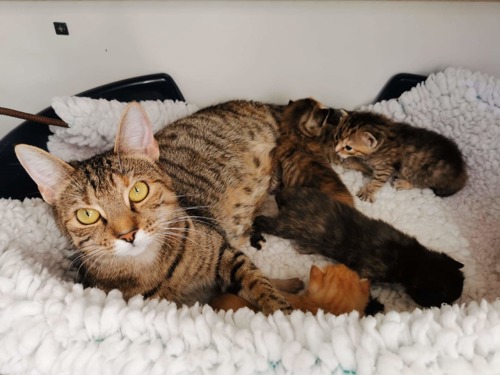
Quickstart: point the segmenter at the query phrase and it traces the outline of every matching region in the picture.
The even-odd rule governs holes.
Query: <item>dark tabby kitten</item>
[[[280,309],[289,312],[293,307],[244,254],[234,248],[248,239],[255,211],[266,197],[272,173],[271,150],[275,147],[278,131],[279,109],[257,103],[239,101],[222,104],[202,110],[165,128],[154,137],[147,116],[138,104],[129,105],[121,121],[114,150],[71,165],[35,147],[18,144],[16,152],[21,163],[38,185],[44,200],[52,206],[57,225],[79,251],[84,284],[107,290],[120,289],[126,299],[139,294],[146,296],[166,298],[180,305],[208,301],[214,294],[227,289],[237,293],[268,314]]]
[[[295,101],[290,101],[283,113],[280,124],[280,136],[274,158],[277,179],[282,187],[302,186],[316,188],[326,193],[332,198],[354,207],[354,199],[338,175],[332,168],[325,153],[327,149],[328,141],[332,136],[335,127],[326,121],[330,115],[330,109],[313,99],[308,98]]]
[[[354,111],[345,116],[338,127],[335,136],[336,145],[335,149],[339,156],[345,160],[344,165],[349,168],[357,169],[371,176],[370,181],[356,194],[363,200],[374,201],[375,194],[389,179],[393,178],[392,184],[396,189],[423,188],[431,188],[437,196],[449,196],[462,189],[467,180],[466,167],[462,155],[455,142],[433,131],[412,126],[406,123],[396,122],[382,115],[371,112]]]
[[[460,269],[464,266],[445,254],[427,249],[414,238],[405,234],[383,221],[372,219],[350,206],[340,203],[317,189],[292,187],[285,189],[276,196],[280,214],[276,217],[257,216],[254,223],[256,231],[267,233],[296,241],[300,252],[322,254],[346,265],[363,277],[375,282],[401,283],[410,296],[421,306],[438,306],[442,303],[451,303],[461,296],[464,278]]]

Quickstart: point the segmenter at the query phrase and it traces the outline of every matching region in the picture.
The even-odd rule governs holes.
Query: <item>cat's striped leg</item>
[[[269,314],[279,310],[289,313],[293,311],[293,307],[262,273],[245,254],[228,246],[220,250],[219,258],[219,262],[217,270],[220,280],[224,286],[229,287],[231,292],[236,293],[256,306],[265,314]]]
[[[340,165],[346,168],[358,171],[362,173],[366,176],[370,176],[373,174],[373,170],[364,163],[358,158],[354,157],[348,157],[350,158],[341,159],[341,161]]]
[[[375,201],[375,194],[390,178],[394,172],[394,168],[386,168],[382,169],[373,169],[373,175],[369,182],[362,187],[356,195],[362,200],[373,202]]]

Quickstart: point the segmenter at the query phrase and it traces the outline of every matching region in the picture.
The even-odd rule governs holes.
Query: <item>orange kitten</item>
[[[369,300],[370,282],[366,279],[360,279],[357,273],[346,266],[342,264],[331,264],[322,269],[314,265],[311,267],[309,284],[307,289],[304,294],[296,295],[285,294],[285,298],[291,303],[294,308],[315,313],[320,309],[333,314],[338,315],[356,310],[362,317]]]
[[[303,294],[282,293],[295,309],[312,312],[315,315],[319,309],[337,315],[350,312],[354,310],[358,311],[362,317],[369,300],[370,282],[366,279],[360,279],[357,273],[342,264],[331,264],[322,269],[314,265],[310,268],[310,275],[309,284],[307,289]],[[247,307],[257,312],[257,308],[242,298],[232,294],[224,294],[214,298],[210,301],[210,305],[217,310],[236,310],[240,308]]]

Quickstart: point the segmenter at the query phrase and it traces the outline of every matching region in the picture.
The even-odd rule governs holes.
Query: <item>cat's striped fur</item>
[[[247,101],[233,101],[208,108],[168,126],[153,138],[150,124],[139,105],[131,104],[122,119],[114,150],[73,165],[68,164],[41,150],[25,145],[15,147],[18,158],[38,185],[45,200],[53,206],[57,224],[79,250],[83,280],[87,284],[107,290],[117,288],[128,298],[139,293],[147,297],[163,297],[182,305],[207,301],[214,293],[227,289],[236,292],[267,314],[278,310],[291,311],[291,306],[270,282],[237,247],[247,241],[256,212],[266,197],[272,173],[272,151],[277,142],[280,108]],[[132,202],[129,197],[138,182],[146,184],[150,191],[141,202]],[[90,225],[81,223],[76,214],[80,209],[97,214],[100,218]]]
[[[370,176],[369,182],[365,184],[357,194],[362,200],[373,201],[376,193],[387,181],[392,180],[392,184],[396,189],[425,188],[431,188],[436,195],[445,197],[454,194],[463,188],[467,180],[466,164],[458,147],[454,141],[440,134],[430,130],[416,127],[406,123],[396,122],[380,114],[362,111],[353,111],[343,118],[336,130],[334,137],[336,143],[335,150],[344,161],[344,166],[353,169],[359,170]]]
[[[307,289],[302,293],[297,294],[293,293],[283,293],[286,299],[292,304],[295,309],[315,314],[320,310],[337,315],[348,313],[355,310],[363,317],[369,301],[370,282],[366,279],[361,279],[357,273],[342,264],[329,264],[322,269],[314,265],[310,269],[309,283]],[[210,305],[217,310],[231,310],[235,311],[240,308],[247,307],[257,312],[255,307],[247,301],[233,294],[228,293],[216,297],[210,301]]]
[[[279,135],[278,120],[281,115],[281,108],[250,101],[232,101],[203,109],[191,116],[180,120],[166,127],[156,135],[161,150],[160,161],[162,168],[172,177],[174,190],[180,195],[184,206],[195,206],[199,208],[199,215],[212,217],[224,230],[231,245],[237,248],[247,242],[255,213],[266,200],[272,173],[272,153]]]
[[[315,188],[327,194],[333,199],[354,207],[354,201],[353,197],[339,176],[333,169],[328,160],[328,154],[333,147],[333,133],[336,127],[330,123],[338,123],[339,119],[338,113],[324,106],[314,99],[307,98],[290,102],[284,111],[280,123],[280,136],[274,158],[277,181],[273,182],[274,186],[281,184],[281,188],[298,186]]]

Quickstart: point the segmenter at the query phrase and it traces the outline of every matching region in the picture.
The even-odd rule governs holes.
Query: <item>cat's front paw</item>
[[[395,178],[392,182],[391,185],[397,190],[406,190],[411,189],[413,188],[413,184],[407,180],[399,178]]]
[[[266,241],[261,232],[254,229],[250,237],[250,242],[251,246],[257,249],[257,250],[261,250],[262,248],[261,242],[263,242],[265,243]]]
[[[357,195],[361,200],[369,202],[373,202],[375,201],[374,194],[371,190],[366,188],[362,188],[357,194]]]
[[[270,301],[266,301],[261,307],[261,310],[264,315],[268,315],[272,314],[277,311],[281,311],[286,315],[287,315],[291,314],[294,310],[293,306],[284,299],[280,301],[276,300]]]

